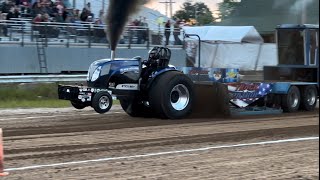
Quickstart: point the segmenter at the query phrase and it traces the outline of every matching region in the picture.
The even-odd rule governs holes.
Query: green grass
[[[58,87],[58,83],[44,83],[40,84],[0,84],[0,108],[53,108],[72,107],[69,101],[61,100],[58,99],[58,93],[57,91]],[[118,100],[116,100],[112,103],[116,104],[120,104]]]
[[[0,84],[0,108],[35,108],[40,107],[47,108],[70,107],[70,102],[68,101],[59,100],[57,92],[58,83],[46,83],[42,84]]]
[[[68,101],[59,100],[55,100],[51,99],[52,100],[23,100],[17,101],[19,100],[2,101],[0,104],[0,108],[56,108],[71,107],[70,102]]]

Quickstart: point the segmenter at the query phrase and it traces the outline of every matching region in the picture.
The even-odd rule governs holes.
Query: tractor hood
[[[104,59],[98,60],[92,63],[89,68],[87,78],[87,82],[89,87],[103,88],[107,88],[110,86],[106,83],[109,82],[110,77],[116,74],[120,74],[124,72],[125,71],[139,71],[139,67],[141,62],[141,59],[137,58],[129,59],[124,58],[120,58],[118,59],[112,60],[108,59]]]

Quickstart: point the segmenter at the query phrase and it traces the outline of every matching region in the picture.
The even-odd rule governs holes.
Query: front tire
[[[75,108],[81,110],[85,108],[86,107],[88,107],[86,105],[80,102],[72,101],[71,100],[71,105]]]
[[[112,97],[108,92],[102,91],[103,92],[98,92],[98,93],[94,95],[92,102],[92,106],[97,113],[103,114],[107,112],[111,109],[113,101]]]
[[[167,119],[167,118],[172,119],[181,119],[186,117],[191,114],[192,106],[193,102],[194,94],[193,82],[187,76],[180,72],[174,71],[169,71],[156,79],[151,87],[149,94],[149,101],[151,106],[158,115],[162,118]]]
[[[299,109],[299,108],[301,101],[301,97],[299,88],[296,86],[291,86],[287,94],[283,95],[282,96],[282,105],[281,107],[283,108],[284,112],[290,112],[288,113],[295,112]]]
[[[316,87],[317,86],[311,85],[307,86],[306,86],[301,89],[301,109],[308,111],[313,111],[315,108],[317,103],[318,95],[318,91]]]

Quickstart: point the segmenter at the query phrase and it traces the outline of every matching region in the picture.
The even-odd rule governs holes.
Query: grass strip
[[[52,99],[49,99],[45,100],[16,100],[4,101],[0,102],[0,108],[59,108],[72,107],[69,101],[57,100]]]

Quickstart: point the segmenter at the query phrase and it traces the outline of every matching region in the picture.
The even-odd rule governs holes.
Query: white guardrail
[[[86,79],[87,75],[22,75],[18,76],[0,76],[0,84],[9,83],[36,83],[55,82],[82,82],[86,81]]]

